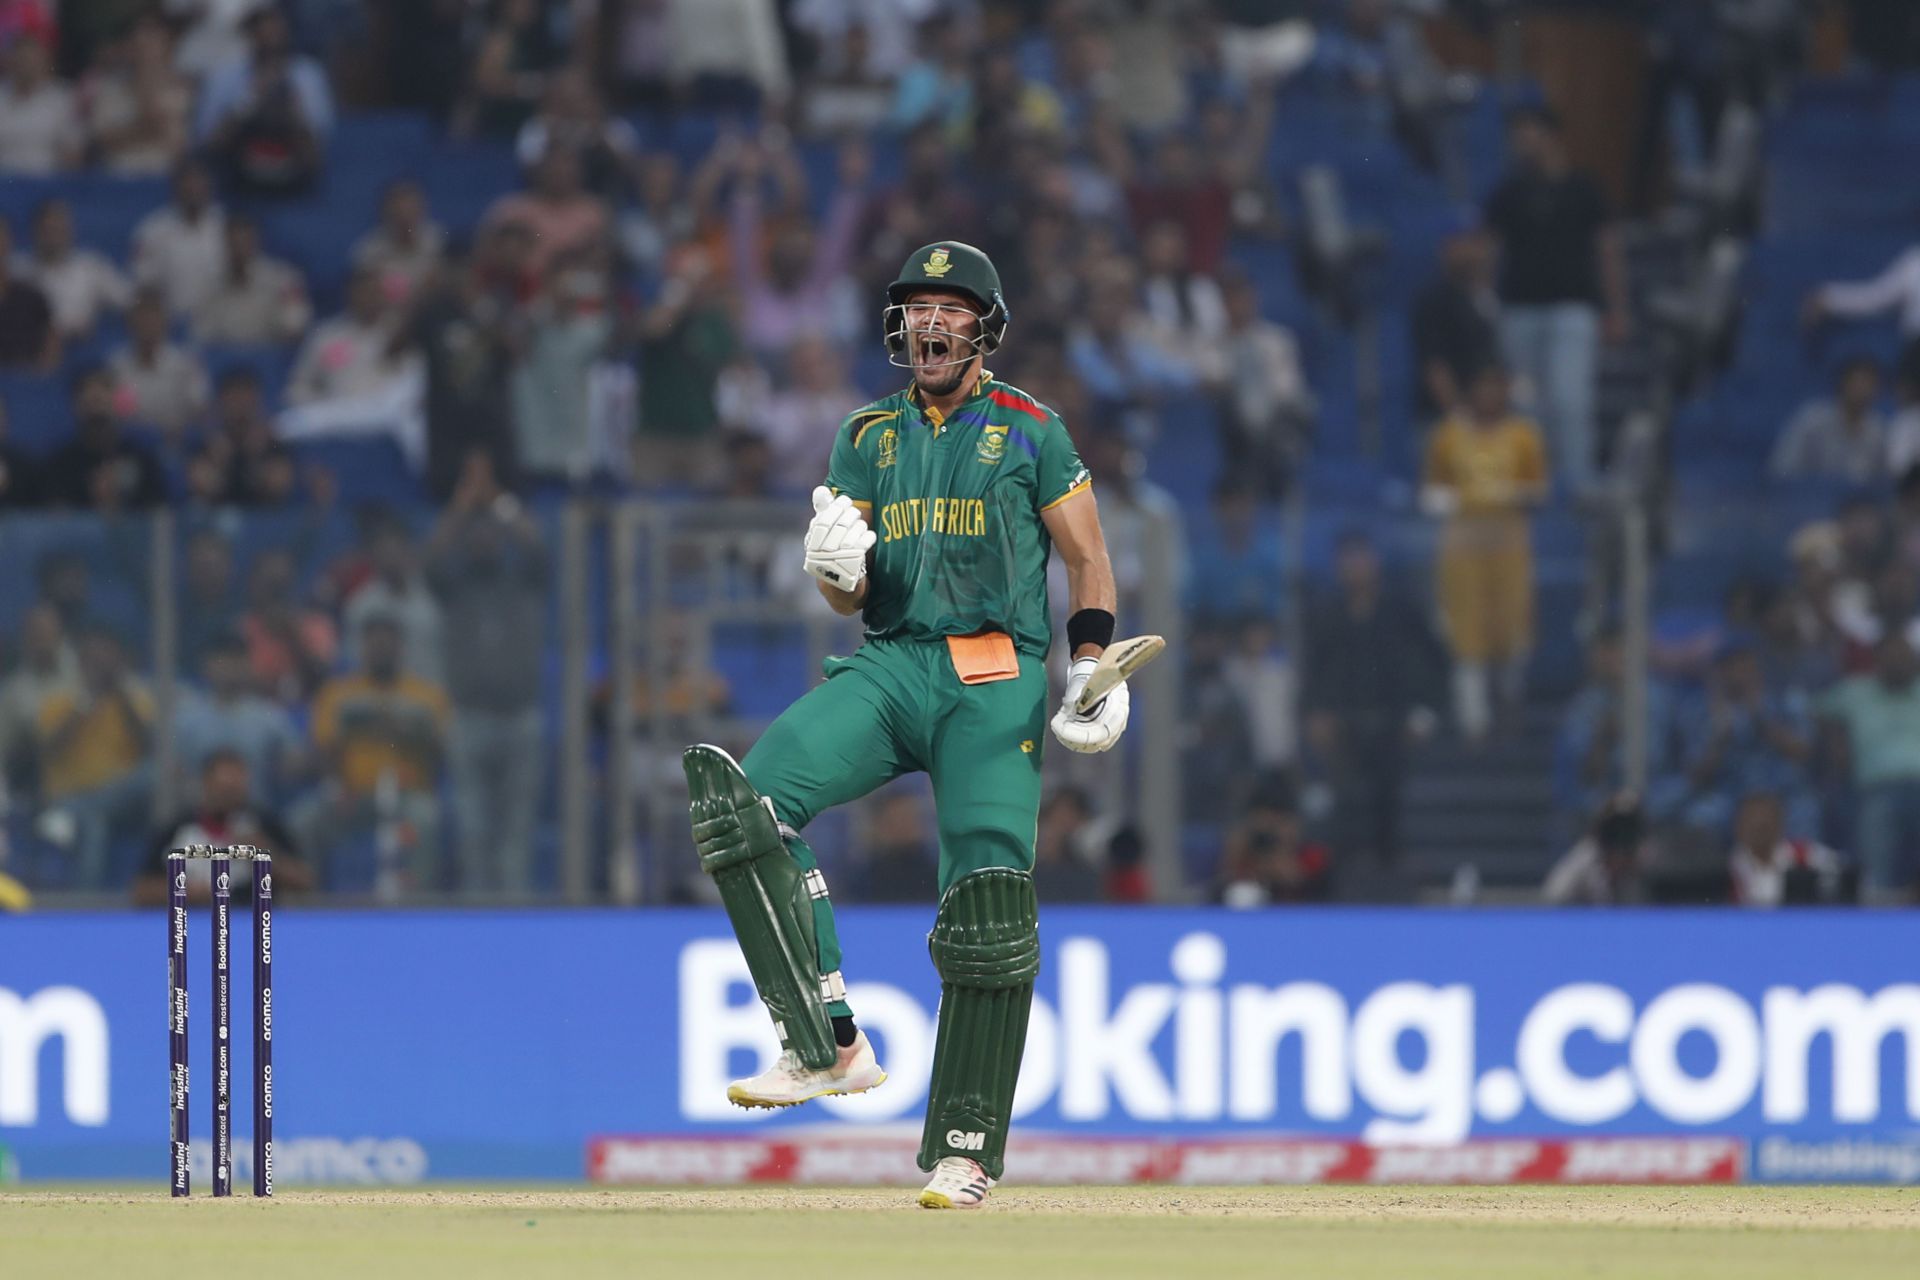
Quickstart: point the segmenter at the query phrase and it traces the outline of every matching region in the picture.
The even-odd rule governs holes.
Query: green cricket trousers
[[[849,657],[826,660],[826,679],[776,718],[741,763],[745,775],[758,793],[771,799],[777,820],[800,832],[826,808],[861,797],[904,773],[920,771],[931,777],[939,839],[938,885],[942,894],[962,875],[988,867],[1032,871],[1041,786],[1040,773],[1046,726],[1047,676],[1042,658],[1020,653],[1017,677],[963,685],[943,641],[869,640]],[[842,956],[829,897],[813,898],[820,973],[838,972]],[[787,848],[806,872],[817,870],[818,860],[803,839],[788,838]],[[844,1000],[829,1004],[832,1017],[850,1013]]]

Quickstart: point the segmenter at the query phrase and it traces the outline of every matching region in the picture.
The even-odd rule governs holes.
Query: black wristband
[[[1070,658],[1083,644],[1095,644],[1104,648],[1112,644],[1115,627],[1115,616],[1103,609],[1085,608],[1076,612],[1068,618],[1067,631]]]

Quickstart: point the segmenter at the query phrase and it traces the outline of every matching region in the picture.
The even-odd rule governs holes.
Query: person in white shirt
[[[136,284],[158,288],[172,316],[189,316],[217,287],[226,262],[225,215],[214,200],[212,179],[204,163],[190,158],[174,168],[171,204],[146,216],[134,230],[133,272]]]
[[[1733,903],[1753,907],[1773,907],[1796,901],[1835,901],[1845,862],[1837,852],[1815,841],[1786,836],[1785,809],[1780,796],[1770,792],[1754,792],[1744,797],[1736,814],[1734,847],[1728,860]]]
[[[157,427],[175,440],[205,413],[209,402],[209,379],[204,364],[194,352],[168,341],[168,319],[164,302],[157,290],[142,290],[127,313],[130,341],[115,352],[108,363],[118,382],[123,416],[134,422]]]
[[[173,66],[173,41],[165,18],[151,9],[137,17],[126,37],[113,46],[80,85],[91,156],[108,172],[125,176],[166,174],[186,147],[188,117],[193,95],[192,83]]]
[[[64,339],[82,339],[90,335],[104,314],[124,310],[131,298],[131,288],[126,277],[109,258],[93,250],[75,247],[75,232],[71,208],[64,200],[50,199],[40,203],[33,216],[31,256],[19,266],[22,276],[36,282],[51,304],[54,323]]]
[[[194,340],[203,344],[264,345],[290,342],[305,330],[312,317],[303,277],[292,265],[261,253],[259,226],[250,218],[236,216],[226,220],[226,251],[212,290],[193,311]]]
[[[53,76],[51,53],[37,33],[24,32],[16,36],[6,60],[7,75],[0,82],[0,173],[15,175],[47,175],[76,167],[81,157],[84,135],[79,109],[71,89]]]
[[[1213,388],[1224,382],[1230,372],[1224,346],[1229,320],[1220,284],[1207,274],[1189,270],[1187,238],[1178,223],[1166,221],[1155,224],[1146,234],[1143,250],[1144,269],[1140,300],[1147,320],[1146,331],[1167,357],[1191,368],[1204,384]]]
[[[383,390],[401,370],[400,358],[394,354],[394,327],[377,272],[369,267],[355,268],[348,284],[346,311],[317,325],[303,343],[285,394],[289,403],[297,405],[368,395]]]
[[[383,196],[379,224],[360,238],[352,248],[353,265],[376,271],[388,302],[397,307],[408,302],[436,269],[444,253],[445,239],[442,229],[428,217],[426,197],[418,182],[403,178],[390,185]]]
[[[786,376],[780,389],[771,395],[755,419],[774,451],[776,473],[786,476],[823,475],[839,425],[866,400],[849,375],[844,356],[820,333],[803,335],[788,351],[785,363]]]

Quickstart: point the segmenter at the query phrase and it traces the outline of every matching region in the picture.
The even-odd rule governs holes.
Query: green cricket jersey
[[[1008,632],[1021,652],[1042,656],[1051,641],[1046,573],[1051,544],[1040,513],[1089,487],[1090,478],[1061,419],[1037,400],[984,372],[972,396],[945,418],[923,405],[912,387],[855,411],[840,428],[831,455],[826,485],[872,508],[869,522],[877,535],[871,581],[863,613],[867,638],[937,639],[991,628]]]

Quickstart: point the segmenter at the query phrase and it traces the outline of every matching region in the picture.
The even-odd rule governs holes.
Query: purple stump
[[[212,860],[213,971],[214,1025],[212,1037],[212,1065],[215,1089],[213,1121],[212,1194],[217,1197],[231,1196],[231,1117],[230,968],[231,860],[222,857]]]
[[[168,910],[170,1141],[170,1190],[175,1198],[190,1195],[189,1144],[189,1109],[187,1013],[187,892],[186,857],[184,851],[174,850],[167,854]]]
[[[253,905],[255,932],[254,975],[256,994],[255,1039],[254,1196],[267,1198],[273,1195],[272,1140],[273,1097],[272,1090],[272,868],[271,856],[261,850],[253,855]]]

